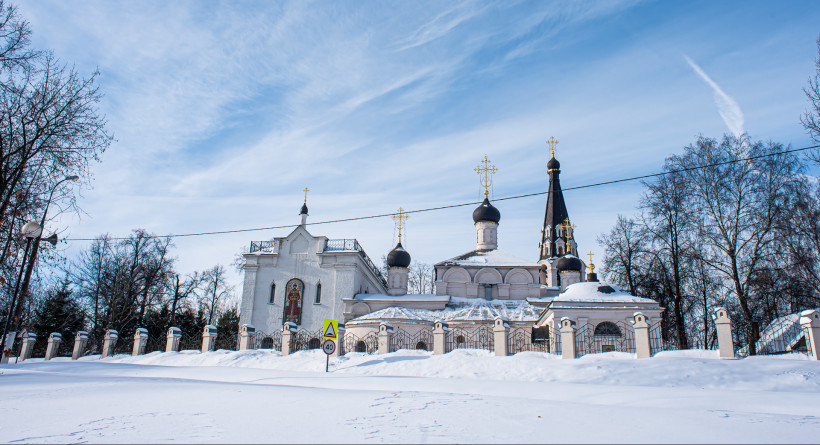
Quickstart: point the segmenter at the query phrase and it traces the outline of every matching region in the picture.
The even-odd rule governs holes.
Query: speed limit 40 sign
[[[322,350],[328,355],[329,355],[333,354],[336,348],[336,346],[334,340],[325,340],[322,346]]]

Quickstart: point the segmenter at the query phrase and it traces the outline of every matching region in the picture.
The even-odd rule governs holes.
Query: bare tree
[[[208,324],[213,324],[215,318],[218,317],[221,307],[231,298],[233,290],[233,286],[229,285],[227,281],[226,271],[222,265],[218,265],[203,272],[203,289],[199,301],[203,313],[207,314],[207,320]]]
[[[681,173],[677,172],[667,163],[664,170],[668,173],[657,178],[653,181],[644,183],[646,190],[641,200],[644,219],[643,228],[649,235],[653,253],[659,256],[659,265],[668,269],[663,275],[668,278],[670,294],[669,300],[673,305],[674,324],[678,346],[682,349],[688,349],[689,345],[684,316],[685,308],[688,304],[684,290],[684,282],[687,278],[689,259],[693,253],[692,239],[693,221],[690,210],[691,198],[686,181]]]
[[[632,295],[636,295],[641,273],[638,268],[642,265],[642,258],[646,253],[646,242],[640,231],[640,227],[631,219],[619,215],[614,228],[607,234],[599,236],[597,241],[605,250],[602,268],[605,277],[626,288]]]
[[[764,263],[768,255],[774,253],[772,243],[775,224],[782,215],[783,204],[788,185],[799,170],[799,164],[793,156],[783,152],[782,146],[774,143],[751,142],[747,137],[724,136],[721,142],[701,136],[696,143],[687,147],[684,155],[672,158],[671,167],[683,171],[693,194],[693,210],[697,212],[703,240],[702,258],[710,267],[728,280],[733,295],[737,300],[747,326],[746,339],[751,354],[756,354],[755,343],[759,338],[760,324],[763,318],[756,303],[752,280]],[[742,160],[748,156],[751,160]]]
[[[171,304],[169,319],[169,325],[173,325],[178,311],[192,295],[194,297],[202,284],[204,277],[200,272],[194,272],[183,277],[182,275],[176,272],[170,272],[170,278],[166,285],[166,290],[170,296]]]
[[[810,103],[810,110],[804,113],[801,117],[801,122],[815,142],[820,142],[820,37],[817,41],[818,49],[818,57],[815,63],[816,70],[812,78],[810,78],[808,87],[804,88],[804,92]],[[815,152],[815,160],[820,162],[820,156]]]
[[[427,294],[434,293],[434,269],[432,265],[423,263],[414,262],[410,267],[408,273],[408,293],[417,294]]]

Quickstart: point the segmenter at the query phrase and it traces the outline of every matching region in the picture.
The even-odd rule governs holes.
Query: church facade
[[[474,249],[435,264],[435,290],[433,294],[406,294],[411,255],[401,244],[401,216],[399,212],[399,242],[387,255],[387,277],[381,274],[356,240],[331,240],[311,235],[306,228],[307,208],[304,204],[300,213],[301,223],[289,236],[253,243],[245,256],[245,276],[240,321],[269,334],[285,326],[303,332],[305,336],[319,335],[324,317],[340,320],[346,328],[342,351],[376,352],[380,332],[390,331],[390,350],[407,348],[433,350],[433,334],[447,330],[446,350],[471,347],[491,349],[500,325],[507,332],[505,350],[511,353],[527,350],[558,353],[560,348],[559,330],[563,319],[579,320],[598,350],[617,350],[618,338],[622,341],[630,336],[630,319],[638,312],[658,320],[661,309],[656,302],[632,296],[607,283],[598,283],[592,264],[584,275],[586,265],[578,258],[574,232],[559,181],[560,167],[553,150],[547,165],[549,185],[537,259],[527,260],[500,250],[498,241],[501,213],[489,200],[487,190],[491,183],[489,172],[495,171],[486,158],[476,171],[483,175],[486,199],[471,213],[477,241]],[[611,340],[606,347],[601,339]]]

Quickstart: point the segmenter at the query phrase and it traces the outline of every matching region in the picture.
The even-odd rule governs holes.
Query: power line
[[[773,153],[735,159],[721,162],[650,174],[565,188],[561,191],[569,191],[633,181],[706,168],[719,166],[773,156],[820,148],[820,144],[806,147],[781,151]],[[300,223],[284,225],[254,228],[176,234],[164,235],[150,235],[146,238],[175,238],[239,233],[299,227]],[[306,225],[319,225],[379,218],[392,216],[398,213],[393,212],[380,214],[337,219],[306,223]],[[404,214],[429,212],[479,204],[483,201],[472,201],[462,203],[412,210],[403,211]],[[494,201],[500,201],[524,198],[549,194],[549,190],[494,199]],[[92,241],[97,238],[67,238],[63,241]],[[129,239],[128,237],[110,237],[109,240],[122,240]]]

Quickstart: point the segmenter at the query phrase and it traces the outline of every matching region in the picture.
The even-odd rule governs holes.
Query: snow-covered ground
[[[802,355],[719,360],[713,351],[666,352],[642,361],[621,353],[598,354],[565,361],[546,354],[527,352],[508,357],[494,357],[487,351],[461,350],[437,357],[422,351],[402,351],[381,356],[352,353],[331,361],[331,373],[324,374],[325,357],[319,350],[299,352],[283,358],[272,351],[155,353],[134,357],[38,360],[0,367],[0,442],[13,442],[399,442],[820,442],[820,364]]]

